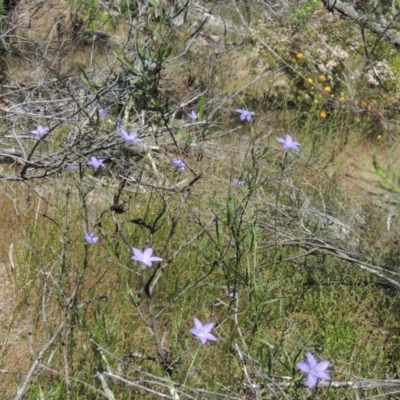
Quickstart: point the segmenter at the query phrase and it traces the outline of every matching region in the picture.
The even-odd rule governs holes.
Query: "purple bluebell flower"
[[[299,152],[299,148],[300,144],[299,142],[293,141],[293,139],[288,133],[285,138],[277,138],[277,142],[278,141],[283,144],[282,150],[285,150],[292,149],[297,152]]]
[[[186,166],[184,162],[180,159],[174,158],[172,160],[172,164],[181,171],[183,171],[184,170]]]
[[[195,318],[194,319],[194,327],[190,329],[190,332],[194,335],[200,340],[202,344],[206,344],[207,341],[217,341],[216,337],[210,333],[214,326],[214,323],[207,323],[203,325],[199,319]]]
[[[311,353],[307,353],[307,362],[303,361],[296,364],[299,369],[307,375],[307,384],[310,389],[316,386],[318,382],[318,379],[331,380],[331,376],[326,371],[330,364],[330,362],[326,361],[322,361],[318,363],[317,362],[314,357]]]
[[[136,131],[129,133],[126,130],[122,128],[121,131],[121,136],[123,139],[126,145],[133,143],[141,142],[143,140],[137,137],[138,135]]]
[[[99,117],[102,118],[109,113],[108,112],[106,109],[100,108],[98,111]]]
[[[229,289],[226,293],[228,297],[232,300],[236,299],[237,297],[237,293],[238,292],[234,291],[229,292]]]
[[[117,117],[116,122],[117,127],[121,127],[123,126],[123,122],[121,118]]]
[[[67,164],[65,168],[69,170],[75,170],[77,168],[76,165],[72,164]]]
[[[34,139],[37,140],[38,140],[48,132],[49,128],[50,127],[43,127],[42,125],[38,125],[36,130],[31,131],[32,134],[34,134]]]
[[[251,122],[253,121],[252,116],[255,115],[255,112],[250,111],[242,109],[236,109],[235,111],[239,113],[240,115],[240,120],[242,121],[246,119],[249,123],[253,123]]]
[[[237,178],[233,178],[232,181],[236,186],[243,186],[245,182],[244,181]]]
[[[98,237],[93,233],[89,232],[84,234],[84,240],[85,240],[87,244],[92,245],[90,244],[94,244],[98,241]]]
[[[87,162],[86,165],[91,166],[96,170],[101,167],[106,167],[104,163],[104,159],[97,159],[96,157],[92,156],[91,157],[90,161]]]
[[[142,266],[150,267],[152,266],[152,262],[156,262],[163,261],[163,259],[159,257],[152,256],[153,252],[153,248],[148,248],[143,251],[143,253],[140,249],[134,248],[132,248],[133,254],[134,254],[132,258],[133,260],[138,261],[141,265]]]
[[[198,118],[198,113],[193,110],[192,109],[191,113],[188,113],[188,116],[194,121],[196,121]]]

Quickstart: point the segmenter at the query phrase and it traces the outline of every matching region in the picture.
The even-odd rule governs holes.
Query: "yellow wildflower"
[[[378,135],[377,138],[379,140],[383,139],[382,138],[382,135]]]
[[[320,79],[322,82],[326,82],[327,80],[326,76],[322,75],[321,77],[320,75]]]
[[[344,96],[340,96],[342,97],[338,97],[340,98],[338,99],[340,102],[344,102],[345,101],[345,97]]]
[[[321,111],[319,115],[321,115],[319,116],[324,119],[328,116],[327,115],[326,111],[322,110],[324,111]]]
[[[332,88],[328,86],[324,88],[324,90],[326,93],[330,93],[332,90]]]
[[[304,58],[303,54],[302,53],[298,53],[296,56],[297,59],[300,60]]]
[[[311,78],[307,78],[307,80],[311,85],[313,83],[313,79]]]

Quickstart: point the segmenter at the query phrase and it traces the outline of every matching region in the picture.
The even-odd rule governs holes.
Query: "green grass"
[[[28,213],[25,262],[28,268],[18,278],[19,288],[31,282],[19,304],[34,316],[32,336],[34,343],[44,343],[62,319],[68,324],[61,340],[52,345],[55,354],[49,366],[53,372],[43,373],[29,393],[30,398],[37,398],[43,392],[45,398],[60,398],[68,389],[65,368],[68,364],[69,389],[73,389],[73,398],[80,398],[92,392],[85,383],[93,384],[93,376],[100,370],[123,368],[127,379],[134,380],[139,368],[160,378],[164,375],[158,361],[151,332],[146,328],[150,314],[157,315],[159,333],[174,362],[173,381],[219,393],[221,386],[232,389],[242,379],[241,362],[234,350],[235,344],[241,346],[258,371],[267,375],[293,376],[296,362],[303,358],[306,350],[333,361],[335,380],[349,380],[352,375],[377,379],[396,374],[397,363],[388,363],[388,348],[396,354],[397,342],[387,330],[397,323],[395,308],[397,295],[374,285],[374,279],[356,268],[344,265],[333,257],[311,256],[302,261],[300,249],[279,246],[282,238],[276,236],[288,229],[299,230],[296,221],[274,219],[274,210],[262,204],[267,200],[294,209],[285,177],[291,176],[300,190],[307,171],[306,160],[289,152],[284,176],[279,170],[279,157],[275,164],[263,166],[258,162],[257,180],[267,182],[259,187],[232,188],[226,180],[220,181],[218,191],[206,189],[189,196],[182,194],[162,195],[151,189],[132,195],[128,211],[121,215],[103,214],[113,194],[104,188],[102,198],[91,205],[92,212],[84,213],[85,206],[71,179],[63,178],[63,190],[57,192],[46,205],[45,217]],[[155,268],[141,271],[130,258],[132,252],[116,231],[116,222],[130,244],[137,247],[151,247],[166,260],[172,260],[155,288],[150,305],[143,291],[141,272],[147,281]],[[203,321],[215,321],[218,344],[201,347],[188,331],[195,315]],[[82,216],[92,214],[89,227],[96,221],[100,242],[86,248],[83,242],[85,223]],[[239,288],[237,304],[230,306],[225,292],[228,284]],[[110,383],[111,390],[122,399],[130,391],[123,385]],[[154,233],[129,221],[140,218],[149,226],[158,220]],[[201,232],[199,238],[175,255],[179,246]],[[301,392],[291,390],[290,394],[301,397]],[[270,160],[274,149],[263,156]],[[215,175],[225,174],[218,166]],[[68,300],[76,288],[71,306]],[[332,207],[341,194],[336,192]],[[167,198],[167,207],[158,219]],[[213,215],[215,220],[204,230]],[[92,198],[100,198],[100,190]],[[332,398],[339,395],[330,391]],[[317,195],[311,191],[310,198]],[[251,182],[251,173],[246,179]]]

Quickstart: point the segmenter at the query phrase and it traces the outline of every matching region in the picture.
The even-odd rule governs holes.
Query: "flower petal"
[[[217,341],[217,338],[213,335],[210,333],[205,333],[204,336],[205,339],[211,341]]]
[[[324,371],[315,371],[314,373],[316,377],[329,381],[331,380],[331,375],[328,373]]]
[[[204,333],[208,333],[213,329],[214,325],[214,323],[207,323],[203,325],[203,331]]]
[[[158,262],[163,261],[163,259],[159,257],[151,257],[150,256],[149,261],[154,262]]]
[[[152,256],[153,252],[153,249],[152,248],[149,248],[145,249],[143,253],[143,257],[144,259],[148,259]]]
[[[203,326],[203,325],[199,319],[195,317],[194,320],[194,324],[196,329],[198,330],[202,330]]]
[[[313,355],[311,353],[307,353],[307,355],[306,355],[308,363],[311,369],[313,369],[317,364],[317,362]]]
[[[330,362],[325,360],[320,362],[319,362],[314,369],[316,371],[320,371],[318,372],[324,371],[329,367],[330,363]]]
[[[203,345],[206,344],[207,340],[205,336],[198,336],[199,339]]]
[[[140,249],[132,247],[132,250],[135,255],[141,255],[142,253],[142,251]]]
[[[190,331],[193,335],[197,336],[199,333],[198,329],[194,327],[195,328],[191,328]]]
[[[318,381],[318,378],[311,374],[308,374],[307,379],[307,384],[309,388],[312,388],[316,386]]]
[[[298,362],[296,365],[301,371],[305,373],[309,373],[310,371],[310,367],[308,363],[303,361],[304,362]]]
[[[141,260],[143,259],[143,254],[141,250],[136,248],[132,248],[133,253],[134,255],[134,259]]]

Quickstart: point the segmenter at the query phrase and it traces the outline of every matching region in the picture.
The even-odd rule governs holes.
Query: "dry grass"
[[[154,338],[157,325],[161,343],[175,363],[170,378],[181,391],[187,387],[243,396],[240,386],[249,380],[264,384],[279,375],[300,379],[294,364],[309,350],[331,361],[334,380],[393,377],[398,372],[398,293],[391,286],[331,253],[320,253],[302,247],[303,242],[321,239],[340,250],[397,271],[397,223],[386,232],[387,203],[370,162],[374,156],[381,165],[398,168],[398,145],[366,136],[362,124],[354,123],[354,103],[348,103],[348,110],[333,108],[330,95],[316,96],[317,90],[297,79],[308,72],[304,62],[297,76],[287,68],[286,57],[302,50],[298,38],[319,36],[307,30],[295,39],[285,38],[285,49],[277,60],[244,29],[231,30],[238,44],[216,36],[213,27],[193,42],[187,53],[173,60],[180,70],[163,69],[159,91],[170,99],[171,110],[210,84],[205,97],[205,115],[210,121],[189,127],[187,113],[198,106],[199,98],[167,115],[170,131],[162,137],[159,111],[139,109],[137,104],[114,104],[96,134],[120,139],[113,120],[125,112],[127,129],[138,126],[143,118],[152,128],[142,128],[145,139],[161,145],[173,136],[182,144],[190,137],[197,143],[182,153],[177,148],[126,160],[114,160],[121,143],[110,145],[112,155],[103,173],[92,173],[81,156],[80,168],[41,182],[4,184],[0,193],[0,316],[1,358],[5,396],[11,397],[61,320],[66,326],[41,362],[52,370],[38,369],[27,398],[97,398],[95,392],[81,382],[100,388],[94,376],[100,371],[123,372],[135,385],[139,382],[153,388],[167,373],[158,360]],[[114,49],[150,54],[135,41],[139,36],[126,37],[131,28],[125,14],[109,42],[96,44],[87,39],[74,41],[74,19],[79,17],[69,2],[20,1],[14,15],[17,26],[10,40],[23,51],[24,59],[8,57],[10,77],[19,85],[37,85],[56,74],[76,73],[75,62],[80,62],[99,81],[111,71],[118,72],[122,69],[112,53]],[[181,54],[192,26],[177,29],[150,18],[145,25],[143,42],[157,53],[169,41],[177,41],[171,57]],[[143,283],[158,267],[141,270],[131,259],[131,247],[153,247],[156,255],[162,252],[165,270],[151,297],[145,294]],[[200,348],[189,332],[194,316],[214,322],[218,343]],[[61,124],[48,139],[55,151],[75,125],[83,131],[95,123],[78,113],[73,115],[74,121]],[[109,382],[116,398],[155,398],[152,394]],[[121,177],[126,173],[129,180],[119,200],[127,205],[122,215],[109,211]],[[301,153],[282,152],[276,138],[289,133],[301,143]],[[247,108],[256,112],[255,124],[240,122],[235,108]],[[351,226],[350,234],[336,233],[325,217],[333,217]],[[171,166],[171,157],[182,157],[193,170],[177,171]],[[286,391],[294,399],[305,399],[309,393],[295,385]],[[89,230],[99,236],[99,243],[86,247],[82,235]],[[328,399],[346,398],[350,393],[345,389],[323,394]],[[286,98],[263,96],[275,90],[295,92]],[[230,304],[225,291],[237,287],[238,300]],[[220,7],[235,21],[240,21],[234,8]],[[320,107],[330,107],[326,119],[320,119]],[[234,186],[233,178],[244,179],[244,186]],[[272,75],[249,83],[271,69]],[[199,180],[180,192],[199,173]],[[48,49],[46,63],[39,50]],[[160,312],[156,325],[150,317]],[[136,169],[124,171],[130,162]],[[37,54],[28,55],[33,46]],[[286,26],[278,32],[290,32]],[[274,37],[273,29],[265,37]],[[13,174],[10,166],[3,170]],[[101,106],[93,101],[91,108]],[[192,396],[205,396],[203,391]]]

